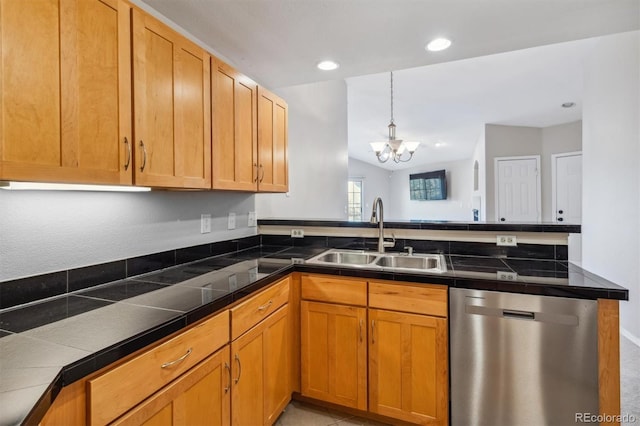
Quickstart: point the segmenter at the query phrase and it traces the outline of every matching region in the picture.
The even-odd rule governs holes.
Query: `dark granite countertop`
[[[384,220],[385,229],[405,229],[471,231],[525,232],[581,233],[581,225],[576,224],[546,223],[509,223],[485,221],[480,222],[447,221],[425,220]],[[375,228],[379,225],[364,221],[359,222],[327,219],[302,219],[270,218],[258,220],[258,225],[295,226],[337,227],[346,228]]]
[[[40,302],[0,311],[0,425],[35,424],[40,420],[61,388],[215,312],[294,271],[424,283],[444,284],[449,286],[577,298],[628,300],[628,290],[566,262],[553,260],[539,260],[458,255],[445,255],[448,271],[440,274],[412,274],[309,264],[303,261],[325,251],[327,247],[291,247],[261,246],[231,254],[213,257],[120,280]],[[513,273],[510,280],[498,280],[499,271]]]

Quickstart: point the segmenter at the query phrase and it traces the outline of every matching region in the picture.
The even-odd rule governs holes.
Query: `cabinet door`
[[[232,425],[272,425],[288,402],[291,395],[290,383],[289,340],[288,305],[285,305],[254,327],[232,342],[232,367],[233,377],[232,400]]]
[[[291,350],[290,345],[290,325],[289,306],[286,305],[267,319],[264,332],[264,369],[265,389],[264,393],[265,425],[273,425],[290,400],[292,391],[290,382],[292,365],[290,361]]]
[[[258,189],[262,192],[288,192],[288,106],[283,100],[260,86],[258,92]]]
[[[132,183],[131,127],[130,6],[122,0],[0,0],[0,49],[2,60],[0,79],[0,179],[53,182],[128,184]]]
[[[130,411],[113,423],[115,425],[205,425],[230,425],[230,401],[231,377],[229,363],[229,345],[220,350]]]
[[[233,190],[256,191],[258,178],[256,117],[257,109],[257,84],[228,65],[212,57],[212,96],[212,188]]]
[[[448,372],[447,327],[446,319],[428,316],[402,313],[373,309],[369,309],[369,324],[371,328],[369,351],[369,399],[371,412],[414,423],[440,425],[446,425],[448,421]]]
[[[301,393],[306,396],[362,410],[367,410],[367,363],[366,308],[302,301],[301,306]]]
[[[133,52],[135,140],[136,153],[135,160],[136,167],[134,179],[136,184],[161,187],[191,188],[211,188],[210,91],[210,58],[205,51],[151,17],[138,10],[133,11]]]

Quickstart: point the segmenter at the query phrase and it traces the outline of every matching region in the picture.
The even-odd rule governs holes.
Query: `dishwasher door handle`
[[[533,312],[525,311],[511,310],[503,309],[502,312],[502,316],[506,318],[522,319],[527,320],[535,320],[535,313]]]

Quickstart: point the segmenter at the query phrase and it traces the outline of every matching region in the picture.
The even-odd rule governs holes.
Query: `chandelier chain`
[[[393,71],[391,71],[390,74],[390,78],[391,96],[390,95],[391,102],[391,121],[392,125],[394,123],[393,112]]]

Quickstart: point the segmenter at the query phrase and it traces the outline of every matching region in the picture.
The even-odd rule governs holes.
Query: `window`
[[[362,215],[363,183],[362,179],[349,179],[348,184],[348,221],[362,221]]]

